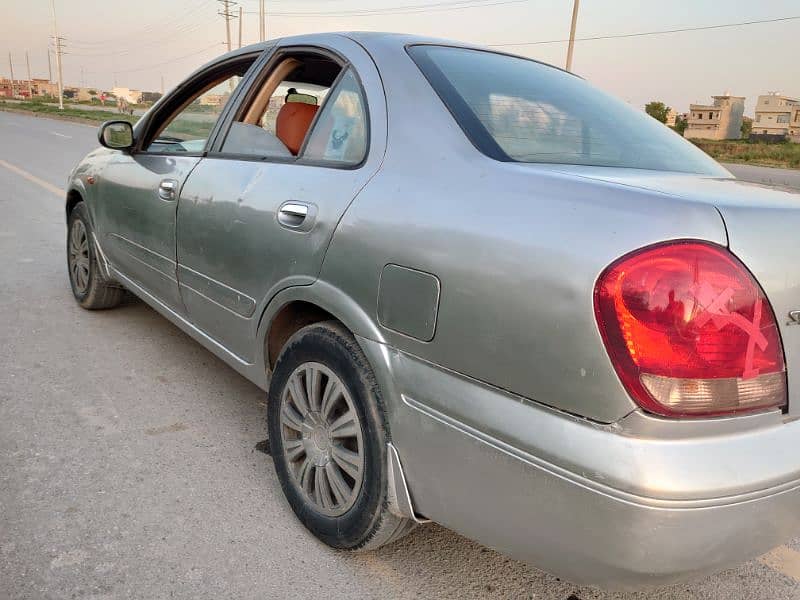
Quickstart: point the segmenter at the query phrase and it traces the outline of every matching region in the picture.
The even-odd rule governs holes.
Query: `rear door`
[[[99,200],[96,212],[102,247],[115,268],[174,310],[183,313],[176,275],[176,221],[178,196],[187,177],[200,161],[205,151],[210,135],[239,81],[259,55],[255,54],[217,64],[197,75],[170,95],[147,120],[146,127],[137,127],[137,140],[133,151],[118,153],[107,165],[99,178]]]
[[[328,36],[321,46],[316,35],[314,46],[279,47],[225,128],[221,130],[213,149],[193,171],[183,189],[178,209],[177,242],[178,277],[182,297],[192,322],[240,358],[249,362],[253,361],[258,322],[268,300],[284,287],[310,284],[317,278],[325,252],[338,222],[354,197],[379,167],[386,147],[385,106],[382,86],[373,62],[359,44],[340,36]],[[307,134],[285,144],[276,139],[275,125],[284,103],[289,113],[315,114]],[[258,102],[263,102],[256,119],[247,116]],[[316,102],[319,107],[310,109],[296,104]]]

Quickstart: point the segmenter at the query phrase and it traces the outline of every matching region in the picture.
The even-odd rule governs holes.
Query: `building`
[[[759,96],[755,110],[755,117],[751,134],[751,138],[755,139],[778,140],[790,139],[796,142],[800,142],[800,100],[774,92]]]
[[[0,98],[12,98],[17,87],[17,83],[18,82],[14,81],[12,86],[12,81],[9,79],[0,77]]]
[[[124,98],[128,103],[133,104],[138,104],[141,100],[142,96],[142,92],[138,90],[133,90],[126,87],[114,87],[112,91],[112,95],[116,98]]]
[[[99,94],[95,88],[83,87],[78,87],[75,97],[77,101],[82,102],[89,102]]]
[[[674,127],[676,124],[676,120],[678,115],[674,109],[668,107],[665,124],[670,127]]]
[[[688,112],[687,127],[684,133],[685,138],[718,140],[731,139],[739,139],[741,135],[741,129],[745,98],[728,94],[712,96],[713,104],[691,104]]]
[[[47,96],[58,97],[58,86],[57,82],[52,82],[46,79],[34,78],[32,81],[32,86],[34,91],[34,95],[39,96]]]
[[[203,106],[212,106],[219,107],[224,105],[228,98],[230,94],[229,93],[219,94],[208,93],[200,96],[199,100],[199,104]]]

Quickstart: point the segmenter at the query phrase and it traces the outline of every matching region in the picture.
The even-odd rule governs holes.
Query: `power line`
[[[190,53],[168,60],[142,67],[123,69],[115,69],[114,73],[125,73],[143,71],[148,70],[168,64],[174,63],[184,59],[196,56],[204,53],[211,49],[217,48],[225,42],[218,42],[197,51]]]
[[[790,16],[786,17],[722,24],[703,26],[679,28],[675,29],[632,33],[607,35],[576,38],[576,41],[589,41],[613,39],[640,37],[676,33],[729,28],[759,24],[782,22],[796,20],[800,19],[800,16]],[[559,39],[555,40],[550,40],[527,42],[488,44],[486,46],[493,47],[522,46],[549,44],[569,42],[569,39]]]
[[[116,46],[122,40],[130,38],[135,38],[134,42],[140,41],[143,36],[149,36],[154,34],[159,35],[167,34],[171,35],[185,23],[187,14],[197,14],[203,7],[210,6],[215,0],[201,0],[192,4],[191,7],[182,9],[180,13],[169,18],[164,18],[148,25],[139,30],[121,35],[111,39],[87,41],[78,40],[74,40],[74,44],[82,46]]]
[[[289,12],[273,11],[269,12],[269,17],[354,17],[377,16],[404,14],[412,14],[426,12],[442,12],[521,3],[531,0],[456,0],[454,1],[378,8],[372,9],[371,8],[334,11],[295,11]],[[258,14],[252,11],[245,11],[245,14]]]
[[[157,40],[141,42],[132,47],[126,47],[118,50],[100,51],[96,48],[92,48],[90,52],[85,52],[83,48],[78,48],[79,52],[70,52],[73,56],[88,57],[97,57],[118,56],[140,52],[142,48],[156,46],[162,47],[185,41],[185,38],[177,35],[172,35],[168,40]],[[197,21],[190,27],[174,31],[174,34],[191,34],[210,25],[209,21]]]

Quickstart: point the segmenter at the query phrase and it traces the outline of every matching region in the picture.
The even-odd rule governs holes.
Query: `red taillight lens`
[[[639,250],[616,261],[602,273],[595,286],[595,311],[600,331],[614,367],[630,395],[644,410],[666,416],[708,416],[785,406],[787,393],[783,350],[774,314],[761,289],[746,268],[725,248],[702,242],[685,241],[667,243]]]

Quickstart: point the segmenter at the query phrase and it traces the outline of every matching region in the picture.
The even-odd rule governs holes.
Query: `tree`
[[[675,123],[674,130],[681,135],[683,135],[688,125],[687,120],[679,116],[678,116]]]
[[[645,105],[645,110],[649,115],[662,123],[666,123],[667,119],[667,115],[670,109],[663,102],[657,101],[651,101]]]
[[[743,117],[741,128],[741,137],[744,139],[748,139],[752,130],[753,122],[752,118],[748,117]]]

